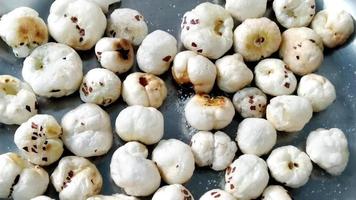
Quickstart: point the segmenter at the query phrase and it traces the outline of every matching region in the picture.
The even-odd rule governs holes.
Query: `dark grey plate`
[[[278,137],[278,146],[292,144],[305,149],[305,140],[309,132],[320,127],[328,128],[335,127],[341,128],[347,135],[351,154],[348,167],[341,176],[332,177],[319,168],[315,166],[310,181],[302,188],[290,190],[294,199],[334,199],[347,200],[356,199],[356,156],[356,99],[355,95],[356,89],[356,42],[353,36],[345,45],[337,49],[325,51],[325,60],[318,73],[324,75],[335,84],[337,91],[337,100],[325,111],[314,115],[310,123],[299,133]],[[180,19],[184,13],[204,1],[198,0],[122,0],[123,2],[112,6],[111,10],[118,7],[127,7],[139,10],[145,17],[148,23],[150,31],[161,29],[169,32],[179,39]],[[165,116],[165,133],[164,138],[177,138],[188,143],[191,136],[195,131],[186,124],[183,113],[183,109],[187,98],[192,94],[191,90],[177,86],[172,79],[169,72],[162,76],[168,87],[168,98],[160,109]],[[218,173],[206,168],[200,168],[195,171],[193,178],[185,185],[197,200],[207,190],[223,187],[223,172]],[[68,97],[56,99],[40,99],[40,112],[54,115],[59,121],[63,114],[81,104],[78,92]],[[112,181],[109,174],[109,165],[112,154],[123,142],[115,135],[114,144],[111,150],[107,155],[90,159],[96,164],[104,178],[102,194],[110,194],[122,192]],[[5,43],[0,41],[0,74],[10,74],[22,79],[21,70],[23,59],[16,59],[11,50]],[[29,6],[38,11],[42,17],[46,20],[52,1],[36,0],[0,0],[0,15],[20,6]],[[17,127],[0,124],[0,153],[12,151],[17,151],[16,147],[13,142],[13,135]],[[341,6],[356,17],[356,2],[352,0],[337,1],[333,0],[318,0],[317,8]],[[93,51],[79,52],[83,60],[85,72],[96,67],[100,67],[95,58]],[[116,117],[121,110],[126,106],[121,99],[105,109],[110,114],[113,125]],[[234,139],[238,123],[242,119],[236,116],[232,124],[224,130]],[[51,185],[46,194],[52,197],[58,198],[57,194]],[[56,164],[47,168],[50,173]],[[213,94],[221,94],[216,88]],[[215,1],[215,2],[223,5],[224,1]],[[254,63],[249,63],[250,67],[254,67]],[[120,75],[121,81],[126,77]],[[273,16],[270,10],[267,15]],[[136,67],[131,71],[137,71]]]

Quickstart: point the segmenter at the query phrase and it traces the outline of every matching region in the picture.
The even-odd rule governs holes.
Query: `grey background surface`
[[[356,44],[355,37],[353,36],[346,44],[339,48],[325,51],[325,60],[317,73],[325,76],[334,83],[337,90],[337,100],[325,111],[314,115],[311,121],[303,130],[298,133],[286,135],[280,133],[277,146],[292,144],[297,146],[304,150],[305,146],[305,140],[309,132],[319,127],[328,128],[337,127],[343,129],[349,141],[350,159],[348,167],[341,176],[333,177],[327,174],[315,165],[309,182],[302,188],[290,190],[294,199],[334,199],[347,200],[356,199],[356,134],[356,105],[355,101],[356,81]],[[149,31],[160,29],[164,30],[179,38],[180,21],[184,12],[191,9],[203,1],[199,0],[122,0],[122,3],[115,4],[111,9],[122,7],[137,9],[144,15],[149,27]],[[160,109],[165,116],[165,133],[164,138],[177,138],[188,143],[191,136],[195,131],[187,125],[182,112],[186,101],[193,91],[184,87],[177,86],[172,79],[169,72],[161,76],[166,82],[168,89],[168,97]],[[206,190],[223,187],[223,172],[218,173],[206,168],[198,168],[191,180],[185,184],[197,200]],[[53,114],[59,122],[63,114],[82,103],[77,92],[71,96],[57,99],[48,99],[40,98],[40,113]],[[102,190],[102,194],[112,194],[122,191],[111,181],[109,173],[109,165],[112,154],[123,142],[114,134],[114,145],[107,155],[100,157],[90,158],[98,167],[105,181]],[[21,72],[23,59],[16,59],[11,50],[4,42],[0,40],[0,74],[10,74],[22,79]],[[38,11],[43,19],[47,18],[51,1],[39,0],[0,0],[0,15],[20,6],[29,6]],[[0,124],[0,153],[12,151],[17,151],[13,141],[13,135],[17,127]],[[324,7],[332,7],[336,5],[344,8],[356,18],[356,1],[352,0],[317,0],[317,7],[318,11]],[[91,69],[100,66],[95,58],[93,50],[79,53],[84,62],[84,73]],[[103,109],[110,113],[113,126],[116,116],[126,106],[121,97],[117,102]],[[234,139],[240,117],[236,115],[232,124],[223,129]],[[46,194],[52,197],[59,198],[51,185]],[[56,164],[46,167],[50,173]],[[256,63],[248,63],[249,67],[253,68]],[[224,94],[215,89],[213,94]],[[269,10],[266,14],[273,17],[273,13]],[[225,1],[213,1],[222,5]],[[126,75],[120,75],[122,81]],[[137,71],[136,65],[132,71]],[[71,155],[67,151],[64,155]],[[238,152],[237,157],[242,153]]]

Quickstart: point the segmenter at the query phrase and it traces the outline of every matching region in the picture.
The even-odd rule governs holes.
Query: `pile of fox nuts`
[[[337,128],[313,130],[306,138],[306,150],[290,145],[275,148],[278,133],[295,134],[310,121],[314,113],[323,111],[336,100],[335,86],[325,77],[315,73],[323,63],[324,47],[333,48],[344,44],[354,32],[353,16],[343,10],[327,9],[316,12],[315,0],[275,0],[269,3],[265,0],[226,0],[225,7],[208,2],[202,3],[184,14],[182,18],[180,40],[186,50],[179,52],[176,38],[164,30],[156,30],[150,33],[143,15],[138,11],[128,8],[119,8],[108,14],[108,6],[120,0],[55,0],[51,6],[46,23],[34,9],[26,7],[19,7],[2,16],[0,22],[0,37],[13,50],[15,57],[24,58],[21,79],[10,75],[0,75],[0,122],[9,125],[19,125],[13,139],[19,151],[0,154],[0,198],[12,198],[16,200],[51,200],[44,195],[50,182],[63,200],[134,200],[148,196],[154,200],[194,200],[193,194],[183,185],[189,181],[198,167],[206,167],[216,171],[225,171],[225,186],[207,191],[198,199],[203,200],[233,200],[241,199],[288,200],[292,199],[286,188],[299,188],[308,182],[314,163],[331,175],[340,175],[346,167],[349,159],[348,143],[344,132]],[[187,100],[184,110],[184,116],[189,126],[196,130],[189,145],[177,139],[164,139],[164,113],[158,110],[167,97],[166,83],[159,76],[170,70],[175,82],[182,87],[192,87],[194,94]],[[110,165],[111,183],[122,189],[125,194],[100,195],[104,181],[100,171],[88,158],[106,155],[114,143],[113,130],[126,143],[113,152]],[[74,93],[78,93],[84,103],[64,114],[60,121],[45,113],[39,114],[38,98],[61,98]],[[83,62],[77,51],[94,50],[100,67],[83,74]],[[113,125],[108,113],[102,108],[115,102],[121,97],[128,106],[121,111]],[[235,115],[240,115],[244,119],[238,124],[235,141],[221,130],[231,123]],[[268,4],[272,4],[277,22],[264,17]],[[130,72],[122,82],[120,76],[132,69],[135,59],[141,72]],[[223,93],[234,97],[208,95],[216,85]],[[55,170],[49,175],[45,168],[55,164]],[[66,148],[74,155],[62,157]],[[282,185],[268,185],[272,178]],[[145,145],[155,145],[152,152]],[[51,36],[57,42],[47,42]],[[238,150],[243,154],[235,159]],[[269,58],[278,53],[280,58]],[[225,54],[234,51],[232,55]]]

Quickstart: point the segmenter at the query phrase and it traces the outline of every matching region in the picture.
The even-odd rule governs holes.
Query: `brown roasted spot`
[[[32,17],[21,17],[23,18],[19,18],[18,26],[16,32],[18,40],[23,44],[27,44],[31,43],[36,44],[42,44],[43,42],[48,40],[48,34],[46,26],[44,26]]]
[[[288,168],[292,170],[294,168],[295,168],[299,167],[298,163],[289,162],[288,164]]]
[[[114,44],[117,52],[118,52],[120,58],[124,60],[129,60],[129,61],[133,60],[133,48],[131,44],[128,40],[124,39],[118,39],[118,41]]]
[[[139,82],[144,88],[147,84],[148,86],[148,79],[147,81],[146,77],[141,77],[139,78]]]
[[[166,62],[169,62],[171,58],[171,56],[167,56],[162,59],[162,60]]]
[[[203,94],[205,95],[198,95],[199,98],[205,106],[222,106],[225,104],[225,100],[224,97],[220,96],[214,97],[210,97],[209,95]]]
[[[221,36],[222,34],[221,30],[220,30],[222,27],[224,22],[221,20],[216,20],[215,22],[214,31],[215,33]]]

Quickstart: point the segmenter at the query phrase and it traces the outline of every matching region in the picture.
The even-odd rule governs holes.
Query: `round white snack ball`
[[[68,112],[64,115],[62,119],[61,124],[63,131],[62,139],[66,147],[73,153],[78,156],[87,157],[104,155],[109,151],[112,145],[113,137],[111,126],[110,118],[108,114],[102,109],[98,105],[89,103],[85,103]]]
[[[267,5],[267,0],[247,0],[249,1],[243,0],[226,0],[225,8],[235,19],[239,21],[243,21],[249,18],[258,18],[263,16],[266,11]]]
[[[225,10],[222,6],[214,4],[209,2],[205,2],[200,4],[192,10],[185,13],[182,20],[181,27],[181,40],[185,48],[212,59],[218,59],[223,55],[232,47],[233,41],[233,34],[232,30],[234,25],[233,20],[228,11]]]
[[[137,196],[147,196],[155,192],[159,188],[161,180],[160,176],[159,171],[153,161],[147,159],[148,153],[147,148],[143,145],[137,142],[129,142],[117,149],[113,154],[110,166],[110,170],[111,176],[116,185],[123,188],[127,194]]]
[[[172,70],[172,74],[175,81],[179,84],[186,84],[191,83],[195,92],[198,93],[209,93],[213,88],[217,74],[217,70],[215,65],[210,60],[203,56],[199,55],[192,51],[183,51],[178,53],[174,59]]]
[[[129,196],[122,194],[114,194],[110,196],[101,195],[97,195],[89,197],[87,200],[139,200],[139,199],[135,197]]]
[[[325,46],[332,48],[344,44],[347,40],[354,32],[354,22],[352,16],[344,10],[332,9],[327,9],[321,11],[317,13],[312,22],[311,26],[314,31],[319,35],[320,35]]]
[[[220,89],[226,92],[230,93],[235,92],[245,87],[245,86],[250,84],[253,79],[253,72],[249,69],[245,63],[244,64],[243,58],[240,54],[236,53],[234,54],[225,56],[219,59],[215,62],[217,69],[217,83]]]
[[[1,17],[0,24],[0,36],[12,49],[15,56],[20,58],[27,57],[31,52],[34,49],[38,46],[48,42],[48,32],[47,27],[45,23],[39,16],[38,12],[28,7],[19,7],[6,14]]]
[[[288,191],[284,188],[282,186],[276,185],[269,185],[264,191],[262,195],[262,199],[265,200],[292,200],[292,199],[288,193]]]
[[[64,200],[85,200],[89,197],[98,194],[101,190],[103,182],[102,177],[95,165],[88,160],[84,158],[76,156],[68,156],[63,158],[59,161],[58,165],[54,171],[51,176],[51,181],[54,187],[59,194],[59,199]]]
[[[49,177],[47,172],[42,168],[38,166],[34,166],[27,161],[23,159],[15,153],[11,153],[0,154],[0,198],[5,199],[10,198],[16,200],[27,200],[43,194],[46,190],[49,183]]]
[[[257,61],[264,58],[268,57],[278,50],[281,42],[281,34],[279,29],[276,23],[267,18],[260,18],[248,19],[243,22],[235,29],[234,34],[234,47],[235,51],[241,54],[246,61]]]
[[[173,184],[171,185],[167,185],[162,187],[156,191],[152,198],[152,200],[194,200],[194,198],[190,191],[182,185],[178,184]]]
[[[297,89],[298,96],[301,96],[306,98],[311,102],[313,109],[314,112],[318,112],[326,109],[336,98],[336,93],[335,88],[331,82],[326,78],[320,75],[314,74],[309,74],[302,77],[299,83],[298,90]]]
[[[96,43],[104,34],[107,22],[104,14],[99,5],[93,2],[86,0],[63,0],[59,1],[54,1],[51,6],[47,20],[48,24],[48,28],[51,35],[57,42],[61,43],[66,44],[77,50],[88,50],[92,48]]]
[[[194,135],[191,140],[191,147],[195,160],[196,164],[200,167],[209,166],[214,170],[218,171],[226,169],[231,163],[234,157],[237,150],[237,146],[230,138],[226,133],[219,131],[213,134],[214,133],[204,131],[200,131]]]
[[[152,153],[152,159],[156,164],[159,170],[164,181],[169,184],[182,184],[188,181],[192,177],[195,167],[194,156],[190,147],[186,144],[178,140],[174,139],[167,140],[161,140],[155,148]]]
[[[273,147],[276,143],[277,139],[277,133],[275,129],[272,124],[268,121],[264,119],[258,118],[248,118],[239,123],[236,140],[241,151],[245,154],[254,154],[260,156],[268,153]]]
[[[124,73],[130,70],[134,63],[134,52],[133,48],[131,44],[128,40],[120,38],[110,38],[104,37],[97,42],[95,48],[95,53],[102,67],[112,71],[119,74]]]
[[[32,117],[27,121],[22,124],[16,131],[14,137],[14,141],[16,145],[21,152],[23,156],[31,162],[37,165],[49,165],[53,163],[58,160],[61,156],[63,152],[63,143],[60,138],[62,134],[62,129],[54,117],[50,115],[39,114]]]
[[[199,200],[236,200],[236,198],[229,193],[223,190],[219,189],[213,189],[208,191],[201,196]]]
[[[260,90],[257,88],[253,87],[250,87],[240,90],[234,94],[233,99],[233,103],[237,112],[244,118],[254,117],[255,118],[260,118],[264,116],[265,114],[267,103],[267,98],[265,94]]]
[[[343,172],[346,167],[348,163],[349,157],[348,143],[344,133],[340,129],[336,128],[328,129],[318,129],[310,133],[307,139],[306,147],[306,151],[312,161],[317,164],[324,169],[329,173],[333,175],[339,175]]]
[[[9,124],[9,125],[13,124],[17,124],[19,125],[27,120],[38,112],[38,104],[36,98],[36,96],[33,91],[29,85],[12,76],[8,75],[0,75],[0,123]]]
[[[109,105],[114,102],[119,98],[121,91],[121,81],[117,75],[110,71],[106,69],[98,68],[94,68],[87,72],[83,79],[80,89],[80,97],[83,102],[90,103],[94,103],[100,105],[105,106]]]
[[[254,70],[255,74],[255,80],[256,86],[260,88],[264,93],[274,96],[287,95],[292,94],[295,90],[297,86],[297,80],[295,76],[291,71],[286,68],[287,66],[282,60],[270,58],[271,59],[265,59],[259,62],[256,66]]]
[[[301,151],[297,148],[293,146],[289,145],[290,146],[285,146],[274,149],[269,156],[267,160],[267,164],[271,174],[274,179],[280,182],[289,187],[296,188],[300,187],[307,183],[310,175],[313,168],[311,161],[307,154]]]
[[[41,195],[43,196],[38,196],[34,198],[29,199],[31,200],[55,200],[47,196]]]
[[[201,95],[197,94],[192,97],[187,103],[185,107],[185,117],[187,121],[193,128],[204,131],[208,131],[214,129],[222,129],[230,124],[235,114],[235,110],[233,105],[230,99],[223,96],[211,97],[208,95]]]
[[[231,194],[238,199],[254,199],[261,195],[263,191],[267,185],[269,180],[269,176],[267,166],[265,161],[257,156],[248,154],[244,154],[237,159],[227,168],[225,176],[225,190]]]
[[[122,90],[122,97],[125,102],[129,105],[141,105],[147,107],[152,107],[156,108],[160,107],[167,96],[167,89],[164,81],[158,77],[152,74],[138,72],[134,72],[127,76],[123,83]]]
[[[323,44],[320,36],[316,32],[309,28],[303,27],[299,28],[292,28],[287,30],[283,32],[282,37],[282,42],[279,53],[283,60],[287,65],[289,70],[293,72],[298,75],[304,75],[312,72],[318,69],[322,63],[324,55],[323,54]]]
[[[140,45],[143,40],[146,36],[148,32],[148,28],[143,15],[137,11],[129,8],[120,8],[113,11],[108,19],[108,24],[106,29],[106,33],[108,36],[122,38],[129,40],[132,44],[136,46]]]
[[[137,51],[137,62],[140,69],[145,72],[157,75],[160,75],[167,71],[177,52],[177,40],[170,34],[164,31],[160,30],[156,30],[145,37]]]
[[[24,61],[22,72],[22,75],[24,79],[33,89],[37,95],[47,97],[60,97],[69,95],[75,92],[80,86],[83,76],[82,67],[82,61],[78,54],[73,49],[66,45],[58,43],[47,43],[35,49]]]
[[[273,9],[275,13],[277,20],[280,24],[286,28],[299,27],[308,26],[312,20],[315,14],[315,0],[274,0],[273,3]]]
[[[275,97],[270,100],[270,104],[267,106],[266,113],[267,120],[272,123],[276,130],[281,131],[290,132],[294,132],[302,130],[304,126],[308,123],[312,116],[313,112],[312,106],[308,99],[301,97],[293,95],[283,95],[281,96]]]
[[[122,110],[119,114],[116,119],[115,128],[116,132],[122,140],[127,141],[138,141],[147,145],[155,144],[160,141],[163,136],[164,132],[164,119],[162,113],[158,110],[152,107],[144,107],[140,105],[133,105],[135,106],[130,106]]]

